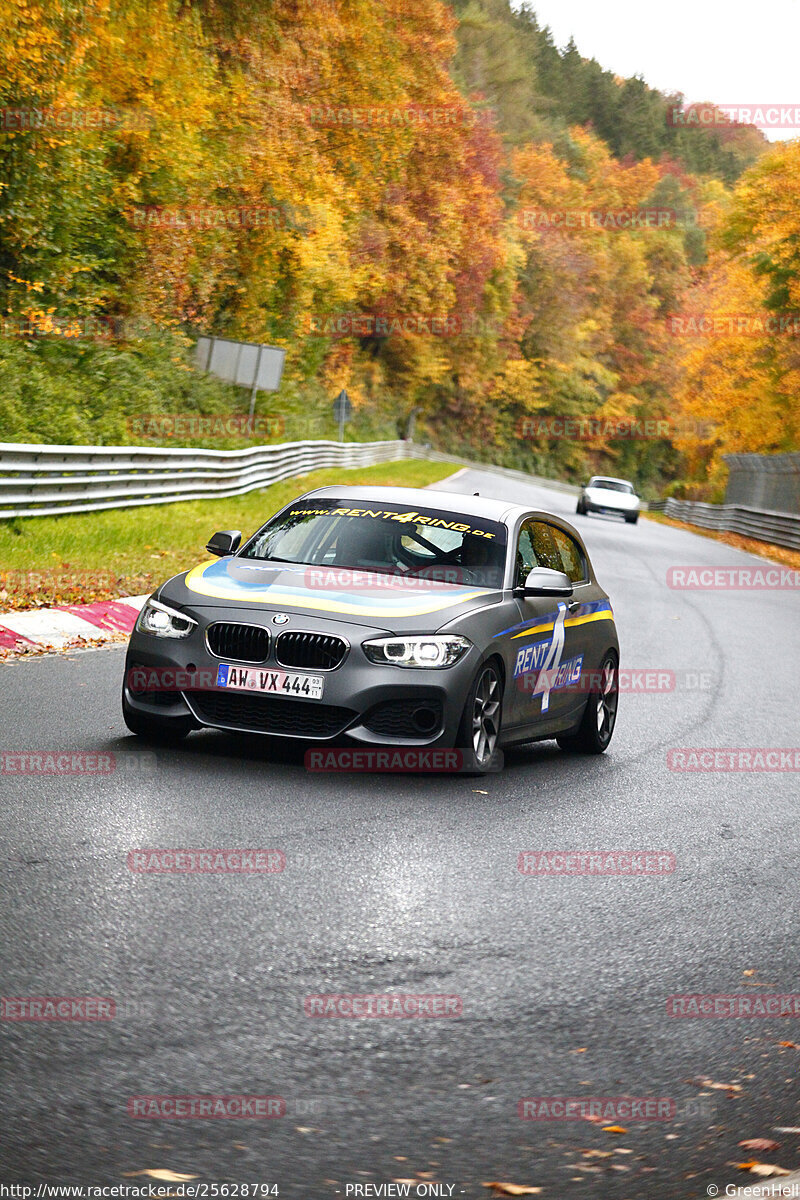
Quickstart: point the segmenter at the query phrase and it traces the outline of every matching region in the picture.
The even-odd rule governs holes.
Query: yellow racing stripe
[[[577,626],[596,621],[607,620],[613,620],[613,612],[609,609],[585,615],[565,618],[564,627]],[[526,638],[534,634],[553,631],[555,621],[546,623],[528,628],[514,635],[511,640]]]

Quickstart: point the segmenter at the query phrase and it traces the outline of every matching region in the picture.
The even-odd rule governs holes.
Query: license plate
[[[217,687],[241,690],[318,700],[322,698],[324,687],[324,677],[256,668],[244,668],[222,663],[218,668],[216,683]]]

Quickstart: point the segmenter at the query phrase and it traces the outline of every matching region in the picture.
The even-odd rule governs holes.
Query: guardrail
[[[356,468],[409,457],[408,443],[398,440],[367,443],[343,443],[324,441],[306,441],[228,451],[172,448],[59,446],[0,443],[0,519],[65,514],[240,495],[297,475],[327,467]]]
[[[667,516],[708,530],[731,532],[787,548],[800,549],[800,515],[778,512],[733,504],[718,505],[700,502],[683,501],[670,498],[665,501],[652,502],[648,506],[649,510],[662,512]]]

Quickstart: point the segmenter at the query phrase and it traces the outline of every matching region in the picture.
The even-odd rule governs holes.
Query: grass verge
[[[331,468],[296,477],[239,497],[148,506],[91,513],[20,519],[0,523],[0,610],[9,611],[60,604],[85,603],[150,592],[164,580],[208,557],[205,544],[216,529],[239,528],[248,536],[293,497],[311,489],[331,484],[397,486],[422,487],[447,477],[459,469],[454,465],[412,459],[350,470]]]

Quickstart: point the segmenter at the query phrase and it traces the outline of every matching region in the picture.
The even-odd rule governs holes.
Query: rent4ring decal
[[[448,521],[443,518],[433,517],[420,514],[414,510],[399,512],[395,510],[376,510],[359,508],[337,507],[335,508],[303,508],[290,510],[289,516],[328,515],[337,516],[366,517],[397,521],[402,524],[412,523],[433,528],[451,529],[456,532],[493,539],[495,533],[475,528],[461,521]]]
[[[514,668],[514,679],[537,670],[538,675],[531,691],[531,696],[542,695],[542,713],[549,711],[550,693],[577,681],[580,677],[583,660],[583,654],[561,663],[565,641],[564,624],[567,609],[565,604],[559,604],[552,635],[549,639],[522,647],[516,657]]]

